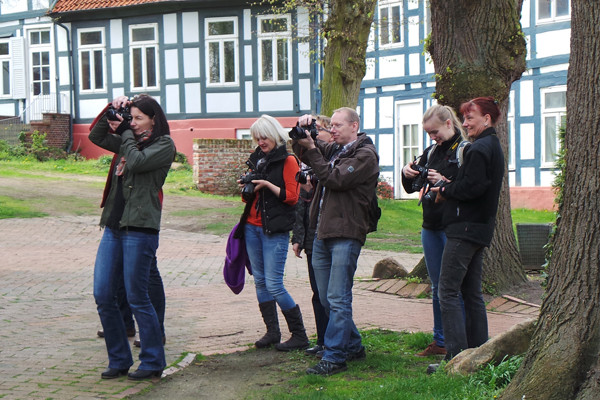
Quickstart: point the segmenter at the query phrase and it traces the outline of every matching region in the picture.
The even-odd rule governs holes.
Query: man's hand
[[[313,140],[310,136],[310,134],[308,131],[304,131],[307,133],[307,137],[299,140],[296,142],[303,147],[310,150],[311,149],[315,148],[315,145]]]
[[[302,258],[301,253],[302,249],[300,248],[300,244],[298,243],[294,243],[293,246],[293,250],[297,258]]]

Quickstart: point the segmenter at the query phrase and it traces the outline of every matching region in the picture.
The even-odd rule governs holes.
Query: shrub
[[[394,197],[394,189],[385,179],[381,178],[379,178],[377,188],[377,196],[381,199],[393,199]]]

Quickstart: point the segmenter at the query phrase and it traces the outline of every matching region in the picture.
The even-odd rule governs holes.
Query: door
[[[402,186],[401,177],[402,169],[404,165],[413,160],[422,153],[423,147],[422,122],[423,109],[422,100],[418,100],[400,101],[396,102],[396,140],[397,146],[396,153],[398,156],[395,168],[395,198],[405,199],[418,198],[418,193],[408,194]]]
[[[53,75],[53,51],[51,41],[51,32],[50,28],[41,28],[39,29],[33,29],[28,31],[29,59],[29,76],[30,88],[28,101],[29,107],[29,120],[42,120],[42,112],[57,112],[56,97],[53,93],[53,81],[51,78]]]

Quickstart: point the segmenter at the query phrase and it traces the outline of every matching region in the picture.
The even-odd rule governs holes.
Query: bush
[[[394,197],[394,188],[384,179],[380,177],[378,181],[377,190],[377,196],[381,199],[393,199]]]

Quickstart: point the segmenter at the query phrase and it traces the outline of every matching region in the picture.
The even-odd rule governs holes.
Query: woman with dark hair
[[[463,116],[463,125],[468,135],[473,141],[465,155],[463,163],[455,180],[446,183],[439,188],[438,198],[443,197],[446,201],[443,218],[447,239],[442,258],[442,264],[439,283],[439,295],[446,348],[446,360],[449,360],[464,349],[477,347],[489,340],[486,310],[481,287],[484,249],[490,244],[494,230],[499,195],[505,168],[504,155],[494,127],[500,116],[500,110],[492,97],[478,97],[461,105],[460,112]],[[461,294],[464,305],[464,318],[460,299]]]
[[[158,103],[150,96],[140,95],[131,100],[124,96],[116,98],[108,109],[95,123],[88,138],[95,144],[116,154],[102,202],[103,209],[100,225],[105,228],[97,253],[94,274],[94,295],[103,329],[109,360],[108,368],[100,375],[104,379],[111,379],[127,374],[133,362],[125,327],[115,298],[119,280],[123,280],[128,302],[138,324],[141,345],[140,358],[141,363],[136,371],[128,374],[129,379],[136,380],[160,377],[166,364],[163,343],[163,335],[157,313],[149,297],[150,276],[152,269],[156,267],[155,258],[158,245],[162,203],[162,188],[175,154],[175,148],[164,112]],[[128,106],[130,118],[123,112]]]

